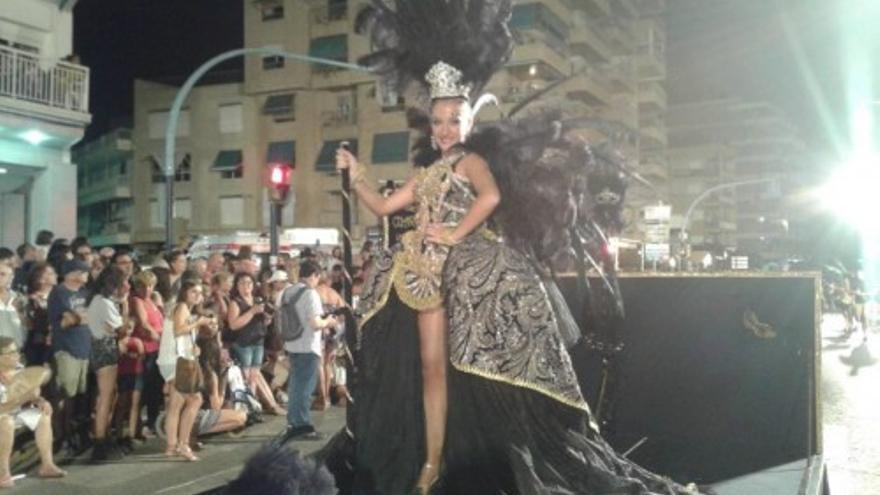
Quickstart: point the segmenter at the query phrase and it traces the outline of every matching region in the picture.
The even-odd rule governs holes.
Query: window
[[[296,161],[296,148],[295,141],[280,141],[269,143],[266,159],[266,163],[285,163],[295,167]]]
[[[220,172],[221,178],[226,179],[235,179],[242,178],[243,174],[243,163],[241,150],[223,150],[218,153],[215,159],[212,170]]]
[[[277,56],[272,56],[264,57],[262,60],[263,70],[273,70],[283,68],[285,64],[285,60],[284,57],[275,55]]]
[[[352,139],[334,140],[329,140],[324,142],[316,163],[316,171],[331,172],[335,171],[335,154],[340,145],[344,141],[348,141],[350,151],[357,156],[358,146],[358,140],[353,138]]]
[[[403,132],[381,133],[374,135],[372,155],[372,163],[376,164],[383,163],[390,163],[407,162],[409,158],[409,132],[405,131]]]
[[[228,196],[224,197],[220,197],[220,223],[224,226],[241,226],[244,222],[244,199],[240,196]]]
[[[291,121],[295,119],[294,93],[269,95],[264,104],[262,111],[263,114],[272,116],[277,121]]]
[[[346,19],[348,9],[347,0],[327,0],[327,8],[328,20],[332,21]]]
[[[128,170],[128,161],[125,159],[120,159],[117,164],[117,170],[118,176],[123,177],[127,176]]]
[[[348,56],[347,35],[343,34],[341,35],[328,36],[316,38],[311,40],[309,52],[310,56],[322,58],[342,62],[348,62]],[[318,64],[313,64],[313,70],[320,72],[325,72],[337,70],[341,70],[341,68],[328,65]]]
[[[263,21],[270,21],[284,18],[284,7],[281,1],[266,0],[260,3],[259,8],[260,8]]]
[[[226,134],[242,132],[243,128],[242,117],[242,103],[234,103],[232,104],[228,104],[220,105],[219,110],[219,128],[220,132]]]
[[[192,203],[191,199],[187,198],[175,198],[174,203],[174,218],[177,218],[189,220],[192,218]]]
[[[160,111],[153,111],[149,113],[148,120],[149,139],[164,139],[167,128],[169,117],[169,111],[164,110]],[[184,109],[180,111],[178,116],[176,137],[182,137],[189,136],[190,130],[190,119],[189,110]]]
[[[175,174],[175,182],[187,182],[191,181],[191,156],[188,152],[178,164]]]

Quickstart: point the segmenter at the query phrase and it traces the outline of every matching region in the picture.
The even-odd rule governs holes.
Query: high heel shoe
[[[425,463],[422,468],[419,478],[419,482],[413,489],[412,495],[432,495],[439,487],[441,476],[441,467],[429,463]],[[435,471],[434,476],[428,480],[426,484],[421,484],[422,477],[425,473],[431,471]]]

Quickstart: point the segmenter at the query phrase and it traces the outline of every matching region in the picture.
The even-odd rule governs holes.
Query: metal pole
[[[169,117],[165,135],[164,173],[166,182],[166,212],[165,216],[166,228],[166,249],[170,250],[173,245],[173,229],[172,225],[173,213],[173,186],[175,170],[175,163],[174,156],[179,114],[184,102],[199,79],[212,68],[223,61],[236,57],[248,55],[277,56],[304,62],[333,66],[351,70],[368,71],[368,69],[358,65],[344,62],[288,52],[269,47],[257,47],[232,50],[220,54],[204,63],[193,72],[178,91],[169,112]]]
[[[277,262],[279,249],[278,226],[279,228],[280,210],[282,205],[274,201],[270,201],[270,259],[273,264]]]
[[[347,304],[351,306],[353,301],[352,294],[352,285],[351,274],[353,270],[352,263],[351,228],[351,194],[350,173],[348,169],[342,169],[341,174],[342,212],[343,248],[343,263],[345,273],[343,279],[344,292],[343,296]],[[339,145],[348,150],[348,142],[343,142]]]

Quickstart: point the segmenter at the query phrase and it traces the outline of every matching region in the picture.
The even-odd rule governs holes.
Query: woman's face
[[[150,283],[140,286],[140,290],[139,290],[141,297],[145,298],[150,298],[155,288],[155,283],[150,284]]]
[[[9,370],[15,369],[18,365],[20,360],[20,351],[15,343],[11,343],[5,348],[0,350],[0,369]]]
[[[11,288],[14,276],[14,272],[12,268],[5,264],[0,264],[0,289],[6,290]]]
[[[445,153],[458,144],[464,142],[471,129],[471,112],[470,105],[462,99],[437,99],[432,106],[431,127],[432,135],[441,153]]]
[[[186,296],[187,294],[186,303],[190,306],[194,306],[198,304],[202,301],[202,288],[199,286],[195,286],[188,290]]]
[[[243,296],[248,296],[252,294],[254,286],[254,283],[252,279],[248,277],[242,277],[238,282],[236,287],[239,293]]]
[[[48,287],[52,287],[57,285],[57,274],[52,266],[48,266],[43,272],[40,278],[40,283],[44,288]]]

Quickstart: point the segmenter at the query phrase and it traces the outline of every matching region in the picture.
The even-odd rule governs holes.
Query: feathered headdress
[[[513,40],[507,25],[511,12],[511,0],[374,0],[357,17],[355,27],[357,33],[369,36],[375,51],[357,62],[381,76],[383,84],[400,92],[411,82],[419,82],[429,93],[431,98],[458,97],[468,98],[471,94],[479,94],[492,76],[509,58],[513,45]]]

